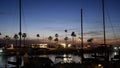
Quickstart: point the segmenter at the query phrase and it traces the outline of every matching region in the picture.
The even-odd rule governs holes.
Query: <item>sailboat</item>
[[[95,51],[94,53],[95,54],[91,56],[95,58],[93,59],[94,58],[84,58],[84,54],[83,45],[83,27],[82,14],[82,9],[81,12],[81,43],[82,49],[81,54],[82,52],[81,57],[81,62],[84,63],[86,59],[89,59],[86,61],[96,61],[96,58],[100,59],[104,59],[101,61],[109,62],[109,50],[106,43],[106,33],[105,24],[106,26],[105,22],[105,18],[104,5],[104,0],[102,0],[102,17],[103,21],[102,19],[103,25],[103,46],[101,46],[102,50],[101,48],[100,51],[95,48],[96,53]],[[97,51],[99,53],[100,52],[105,53],[101,55],[102,54],[96,55]],[[103,50],[104,47],[105,50]],[[91,51],[93,52],[93,50]],[[99,60],[98,59],[98,61],[99,61]]]

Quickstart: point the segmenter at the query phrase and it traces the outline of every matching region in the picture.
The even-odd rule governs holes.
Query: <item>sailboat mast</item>
[[[106,36],[105,23],[105,18],[104,5],[104,0],[102,0],[102,7],[103,19],[103,27],[104,39],[104,43],[105,47],[107,47],[106,42]],[[109,61],[109,51],[106,50],[105,53],[106,58],[105,59],[108,63]]]
[[[19,0],[19,28],[20,34],[19,32],[20,38],[20,48],[21,46],[21,34],[22,36],[21,27],[21,0]]]
[[[104,0],[102,0],[102,9],[103,21],[103,28],[104,40],[104,44],[106,44],[106,35],[105,22],[105,18],[104,5]]]
[[[81,45],[82,49],[81,56],[82,60],[81,58],[81,63],[83,63],[83,57],[84,59],[83,54],[83,10],[81,8]]]
[[[82,9],[81,10],[81,45],[83,49],[83,20]]]

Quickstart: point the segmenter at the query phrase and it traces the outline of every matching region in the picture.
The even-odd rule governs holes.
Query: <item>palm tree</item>
[[[57,39],[59,35],[57,34],[55,34],[55,36]]]
[[[14,38],[16,41],[16,45],[17,47],[17,42],[18,38],[19,38],[17,34],[16,35],[15,33]]]
[[[69,37],[65,37],[64,39],[67,43],[68,38]]]
[[[59,40],[60,39],[56,38],[54,40],[57,44]]]
[[[67,30],[65,30],[66,36],[67,38]]]
[[[56,41],[58,44],[58,36],[60,35],[56,34],[55,35],[56,38],[53,40]]]
[[[10,40],[10,37],[7,35],[4,37],[6,44],[5,49],[8,45],[8,40]]]
[[[38,34],[35,36],[39,38],[41,36]]]
[[[38,43],[39,41],[39,39],[40,35],[38,34],[36,36],[38,39]]]
[[[55,35],[56,38],[54,40],[56,43],[57,45],[59,40],[58,37],[60,35],[56,34]],[[60,47],[58,45],[55,47]]]
[[[93,38],[90,38],[86,41],[88,42],[92,42],[93,40]]]
[[[90,44],[91,46],[93,39],[93,38],[89,38],[87,41],[89,46]]]
[[[74,43],[74,39],[76,36],[75,32],[73,32],[71,33],[72,39],[73,45]]]
[[[49,36],[48,39],[50,42],[51,44],[51,42],[53,38],[52,36]],[[50,46],[51,46],[52,45],[50,45]]]
[[[27,36],[27,34],[25,33],[23,33],[22,36],[24,39],[24,46],[25,44],[25,39]]]
[[[64,39],[66,44],[67,47],[67,41],[68,39],[67,34],[67,30],[65,30],[66,36]]]
[[[64,38],[66,45],[67,48],[68,46],[67,47],[68,44],[67,43],[68,37],[66,37]]]
[[[52,41],[53,37],[51,36],[49,36],[48,39],[50,42]]]

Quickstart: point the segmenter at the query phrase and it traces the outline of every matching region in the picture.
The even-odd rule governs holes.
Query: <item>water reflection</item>
[[[6,65],[5,64],[2,54],[3,55],[0,51],[0,68],[1,68]]]
[[[114,55],[118,55],[118,52],[114,52]]]
[[[49,57],[55,64],[58,63],[80,63],[80,59],[82,59],[78,56],[77,56],[70,54],[65,54],[63,55],[50,55]],[[51,56],[52,56],[52,57],[51,58]]]
[[[55,63],[53,64],[60,63],[81,63],[81,57],[77,55],[69,54],[64,54],[62,55],[36,55],[39,57],[47,57]],[[5,59],[3,54],[1,52],[0,55],[0,68],[1,68],[5,67],[6,61],[6,60],[9,61],[16,61],[16,60],[15,56],[7,56],[7,59]],[[110,56],[110,62],[112,57],[113,58],[115,55],[118,55],[118,52],[113,52]],[[84,57],[86,58],[90,58],[93,56],[90,56],[94,54],[92,53],[90,54],[84,54]],[[14,65],[7,64],[7,67],[9,68],[10,67],[14,67]],[[23,63],[22,61],[22,65],[23,67]],[[35,54],[34,56],[36,56]]]
[[[89,55],[87,52],[85,55],[84,53],[84,58],[91,58],[93,56],[91,55],[95,55],[93,53],[89,53]]]
[[[69,54],[66,54],[62,55],[52,55],[52,57],[49,56],[50,59],[55,59],[52,61],[56,64],[57,63],[80,63],[81,61],[81,57],[76,55]]]

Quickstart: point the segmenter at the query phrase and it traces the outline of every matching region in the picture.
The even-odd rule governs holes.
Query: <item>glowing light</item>
[[[66,54],[64,54],[63,57],[66,57]]]
[[[35,45],[37,44],[32,44],[32,48],[47,48],[47,44],[39,44]]]
[[[120,47],[119,48],[120,50]]]
[[[62,48],[71,47],[71,44],[67,44],[67,45],[63,43],[60,44],[64,47]]]
[[[65,48],[66,48],[66,44],[62,44],[64,43],[60,44]]]
[[[64,58],[64,61],[67,62],[67,58]]]
[[[115,47],[113,48],[116,50],[119,48]]]
[[[12,45],[11,43],[9,48],[6,49],[14,49],[13,43]]]
[[[71,47],[73,45],[69,44],[68,43],[68,47]]]
[[[72,63],[72,58],[70,57],[64,57],[63,60],[65,63]]]
[[[98,64],[98,67],[96,68],[105,68],[101,65],[103,64]]]
[[[98,67],[101,67],[102,65],[103,64],[98,64]]]
[[[0,48],[0,52],[3,52],[2,48],[1,50]]]
[[[117,52],[114,52],[114,55],[117,55]]]

